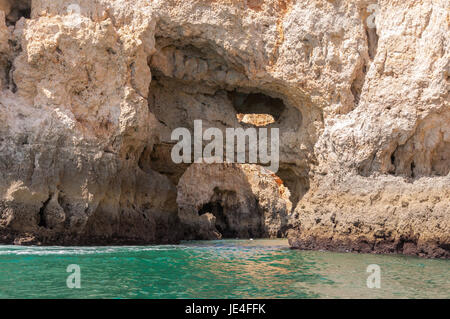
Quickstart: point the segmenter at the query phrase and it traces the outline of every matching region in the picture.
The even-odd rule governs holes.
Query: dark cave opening
[[[31,8],[26,8],[22,10],[19,10],[19,16],[23,17],[27,19],[30,19],[31,17]]]
[[[220,189],[215,186],[214,193],[208,202],[201,204],[197,210],[198,215],[201,216],[208,213],[215,216],[215,231],[220,234],[216,239],[234,239],[239,238],[243,239],[256,238],[268,238],[268,233],[265,227],[263,213],[259,207],[256,198],[239,199],[238,195],[235,191]]]
[[[6,23],[8,26],[15,25],[17,21],[19,21],[22,17],[26,19],[30,19],[31,17],[31,9],[32,1],[30,0],[8,0],[6,4],[9,4],[9,11],[6,16]]]
[[[415,170],[414,172],[415,168],[415,163],[413,162],[412,161],[410,165],[410,169],[411,173],[410,171],[410,175],[413,179],[415,176]]]
[[[218,200],[213,202],[209,202],[203,205],[198,212],[199,216],[208,213],[212,214],[216,217],[215,226],[217,230],[222,236],[222,238],[236,238],[236,232],[231,229],[228,219],[224,211],[222,204]]]
[[[272,97],[262,93],[245,93],[234,90],[235,91],[227,91],[228,97],[231,101],[233,106],[237,113],[237,117],[240,122],[257,126],[265,126],[277,122],[280,118],[286,107],[282,99]]]
[[[284,184],[290,191],[290,198],[289,198],[292,203],[292,208],[294,211],[298,203],[309,190],[310,186],[308,175],[308,173],[302,170],[292,166],[283,165],[279,170],[277,174]]]
[[[47,228],[48,225],[47,224],[45,213],[45,211],[51,199],[51,194],[46,201],[43,204],[39,211],[39,217],[38,226],[41,227]]]

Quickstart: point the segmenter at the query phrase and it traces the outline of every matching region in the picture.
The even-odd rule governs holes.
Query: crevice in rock
[[[368,51],[369,56],[372,61],[376,54],[378,46],[378,37],[376,25],[376,17],[379,13],[379,8],[377,2],[372,3],[367,5],[362,8],[361,13],[361,18],[363,22],[364,29],[367,41]]]
[[[3,69],[0,75],[3,80],[3,84],[3,88],[8,89],[15,94],[17,91],[17,86],[14,79],[14,73],[15,69],[14,65],[14,61],[19,54],[21,53],[22,49],[20,41],[12,39],[8,39],[9,48],[9,52],[0,54],[0,66],[0,70]]]
[[[3,87],[0,88],[1,89],[7,89],[9,88],[10,76],[10,72],[12,65],[10,61],[8,59],[7,55],[5,54],[0,53],[0,83]]]
[[[51,199],[52,195],[49,195],[48,199],[45,201],[39,211],[39,219],[38,226],[41,227],[47,228],[47,223],[45,215],[45,211]]]
[[[364,84],[367,71],[367,67],[365,63],[358,72],[358,74],[352,83],[351,87],[351,91],[354,98],[354,107],[358,106],[360,102],[360,98],[362,91],[363,86]]]
[[[17,91],[17,86],[14,80],[13,74],[14,70],[13,62],[9,61],[8,62],[6,70],[6,81],[8,88],[11,92],[16,93]]]
[[[410,175],[413,179],[415,176],[415,165],[414,160],[412,163],[411,161],[410,168]]]
[[[357,107],[359,105],[362,91],[366,76],[370,63],[376,55],[378,44],[378,38],[377,31],[375,23],[375,15],[378,12],[374,8],[369,12],[367,6],[361,10],[361,18],[363,22],[363,25],[367,43],[367,56],[365,52],[363,55],[363,61],[356,71],[356,75],[351,85],[350,89],[352,94],[354,98],[354,107]]]
[[[295,209],[298,203],[308,191],[310,188],[310,186],[308,174],[308,170],[301,170],[297,168],[293,165],[284,165],[278,170],[277,174],[282,181],[285,186],[289,189],[290,195],[290,200],[292,204],[292,210],[296,210]]]
[[[62,190],[60,190],[58,194],[57,200],[58,204],[66,215],[69,216],[70,216],[73,208],[71,204],[69,199],[67,198]],[[66,218],[64,222],[64,227],[67,228],[70,226],[70,218]]]
[[[390,169],[388,171],[389,174],[395,174],[396,170],[396,158],[395,151],[391,154],[390,159],[391,166]]]
[[[366,28],[365,30],[368,43],[368,51],[370,59],[373,60],[376,55],[378,46],[378,37],[376,27],[370,28],[366,26]]]

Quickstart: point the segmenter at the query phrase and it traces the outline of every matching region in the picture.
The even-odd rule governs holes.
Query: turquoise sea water
[[[180,245],[117,247],[34,247],[0,246],[0,298],[450,298],[450,260],[435,260],[398,256],[302,251],[288,249],[286,240],[222,240],[224,241],[187,242]],[[381,288],[367,289],[366,279],[370,275],[366,271],[369,264],[379,264],[381,272]],[[67,267],[72,264],[79,264],[81,288],[68,289],[66,282],[68,276]]]

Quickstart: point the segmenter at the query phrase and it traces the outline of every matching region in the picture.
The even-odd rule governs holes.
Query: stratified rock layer
[[[0,0],[0,238],[2,242],[53,244],[163,243],[192,238],[287,236],[295,248],[374,252],[395,252],[425,256],[450,257],[450,200],[449,13],[448,1],[344,0],[329,1],[261,0],[233,1],[117,0]],[[248,128],[258,126],[280,129],[280,169],[273,177],[258,166],[175,164],[171,159],[171,132],[182,126],[192,131],[195,119],[202,119],[204,128]]]

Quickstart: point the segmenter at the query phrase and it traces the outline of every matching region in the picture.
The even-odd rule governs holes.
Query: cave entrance
[[[236,111],[236,116],[239,122],[246,124],[257,126],[266,126],[278,121],[286,107],[284,103],[281,99],[271,97],[262,93],[243,93],[235,90],[228,92],[228,97],[232,102],[233,107]]]
[[[222,236],[222,238],[236,238],[237,235],[235,231],[231,229],[228,218],[224,212],[224,209],[222,205],[219,201],[213,201],[215,202],[210,202],[203,205],[199,211],[199,216],[204,214],[209,213],[215,216],[216,220],[215,222],[215,226],[217,230]]]
[[[256,201],[253,199],[242,200],[235,191],[220,189],[216,187],[213,195],[208,202],[203,204],[198,211],[199,216],[209,213],[215,217],[215,229],[221,235],[217,238],[229,239],[242,238],[261,238],[266,237],[263,222],[262,213],[258,207]]]
[[[299,168],[293,165],[282,165],[277,173],[277,174],[284,184],[290,191],[290,200],[292,204],[292,208],[294,211],[298,203],[308,191],[310,187],[308,175],[308,168]]]
[[[0,10],[4,10],[6,14],[6,22],[7,26],[15,25],[18,20],[23,17],[26,19],[30,19],[31,15],[31,0],[0,0]]]

